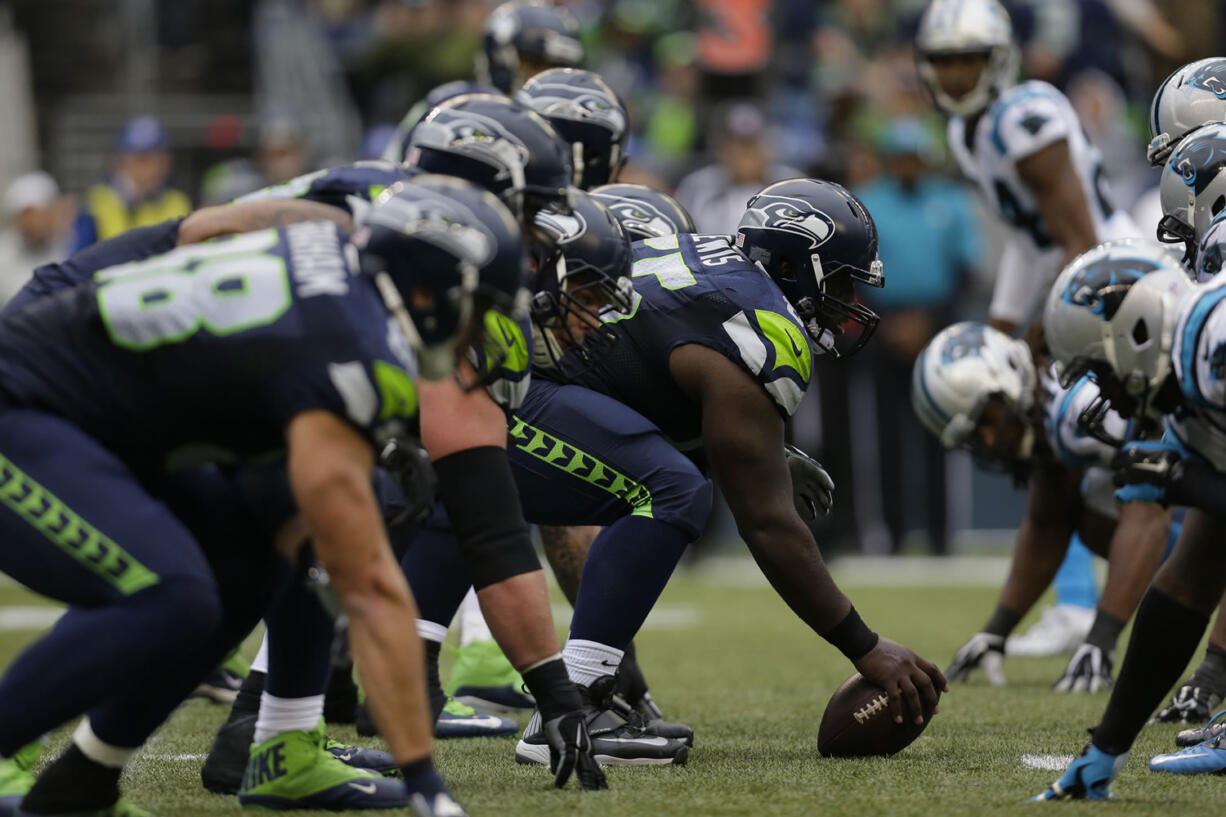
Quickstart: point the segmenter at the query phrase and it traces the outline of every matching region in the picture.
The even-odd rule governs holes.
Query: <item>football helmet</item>
[[[1197,282],[1204,283],[1217,276],[1226,266],[1226,214],[1219,213],[1213,220],[1198,246],[1196,261],[1194,269],[1195,273],[1194,277]]]
[[[1226,120],[1226,58],[1214,57],[1189,63],[1172,72],[1159,87],[1152,100],[1149,113],[1150,142],[1147,148],[1147,157],[1152,165],[1159,166],[1167,159],[1175,146],[1186,135],[1202,125]]]
[[[855,196],[837,183],[799,177],[769,185],[750,199],[734,240],[751,261],[758,263],[784,293],[821,352],[838,357],[854,354],[869,340],[879,320],[877,314],[856,300],[854,282],[882,288],[885,282],[882,262],[878,259],[878,235],[872,216]]]
[[[1226,206],[1226,124],[1214,123],[1197,128],[1180,140],[1164,165],[1159,185],[1159,191],[1163,215],[1158,227],[1158,239],[1165,243],[1182,243],[1185,250],[1182,263],[1190,267],[1194,264],[1198,244],[1208,230],[1209,224]]]
[[[574,365],[588,365],[613,342],[614,336],[601,321],[610,311],[624,313],[631,310],[635,295],[631,277],[633,254],[629,241],[617,220],[591,195],[576,190],[574,207],[568,214],[542,210],[536,217],[536,229],[550,234],[550,240],[535,242],[536,268],[531,307],[533,321],[539,331],[534,332],[534,362],[540,367],[555,366],[567,351],[575,350],[565,371],[572,374]]]
[[[1060,273],[1049,294],[1043,316],[1044,334],[1060,374],[1061,385],[1067,387],[1087,373],[1093,373],[1105,398],[1121,416],[1158,420],[1169,407],[1155,403],[1171,371],[1170,354],[1178,311],[1193,285],[1185,269],[1160,245],[1137,239],[1123,239],[1104,243],[1081,254]]]
[[[1030,427],[1029,416],[1034,404],[1037,375],[1030,350],[1024,342],[982,323],[966,321],[950,325],[935,336],[915,360],[912,378],[912,405],[923,425],[949,449],[969,444],[984,408],[991,397],[999,395],[1010,413]],[[1031,446],[1026,444],[1023,449],[1028,452]]]
[[[555,68],[538,73],[527,81],[514,98],[534,110],[549,121],[560,136],[571,145],[576,186],[584,190],[613,181],[625,161],[625,143],[628,131],[628,113],[617,95],[597,73],[579,69]]]
[[[546,121],[530,109],[503,96],[477,94],[454,97],[432,110],[410,133],[405,168],[458,176],[483,186],[504,197],[525,226],[530,224],[536,212],[542,209],[569,210],[574,172],[566,145]]]
[[[1016,81],[1019,62],[1019,52],[1013,40],[1011,23],[1008,13],[997,0],[933,0],[921,17],[915,43],[917,70],[938,108],[948,115],[969,116],[982,111],[1001,93]],[[988,59],[975,87],[960,98],[955,100],[940,86],[933,60],[943,55],[960,55],[983,53]]]
[[[459,178],[425,174],[390,186],[376,200],[360,229],[352,237],[363,274],[372,276],[382,298],[416,353],[421,376],[435,380],[452,375],[462,349],[478,341],[485,310],[496,309],[518,319],[526,315],[528,298],[524,285],[527,266],[521,232],[511,212],[491,193]]]
[[[481,52],[476,57],[476,74],[478,81],[495,87],[506,94],[513,94],[532,73],[552,67],[578,67],[583,63],[584,51],[579,36],[579,22],[568,9],[539,0],[511,0],[495,8],[485,23]]]
[[[420,100],[412,106],[396,127],[394,134],[380,158],[399,164],[403,163],[409,147],[408,138],[412,130],[431,110],[452,98],[468,94],[486,94],[501,95],[499,91],[491,86],[465,80],[456,80],[439,85],[432,89]]]
[[[599,186],[589,191],[619,222],[631,241],[674,234],[690,234],[697,231],[690,215],[675,198],[663,192],[644,185],[628,183],[618,183]]]

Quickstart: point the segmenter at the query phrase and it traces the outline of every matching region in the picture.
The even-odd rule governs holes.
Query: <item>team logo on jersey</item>
[[[809,239],[809,249],[815,249],[823,244],[834,234],[835,226],[831,218],[802,199],[784,196],[762,195],[753,200],[741,223],[741,228],[748,227],[786,232]]]
[[[1132,285],[1146,274],[1160,268],[1160,263],[1140,258],[1114,258],[1108,257],[1088,265],[1080,270],[1068,281],[1061,298],[1068,303],[1085,307],[1105,321],[1112,320]]]
[[[984,335],[985,325],[977,324],[951,334],[941,348],[940,359],[942,365],[949,365],[966,358],[975,357],[980,357],[985,344]]]
[[[1189,75],[1186,81],[1187,86],[1205,90],[1213,94],[1220,99],[1226,99],[1226,59],[1216,59],[1208,61],[1199,67]]]
[[[1179,174],[1187,186],[1193,188],[1197,195],[1201,194],[1212,180],[1216,178],[1218,170],[1226,164],[1226,126],[1205,126],[1203,131],[1191,139],[1189,144],[1171,155],[1169,166],[1171,170]]]
[[[535,220],[535,224],[550,234],[558,244],[571,242],[585,233],[587,228],[586,222],[582,215],[577,211],[571,214],[562,214],[544,210],[537,213]]]
[[[670,220],[653,205],[647,202],[624,199],[605,199],[600,200],[628,233],[640,233],[658,237],[675,234],[676,228]]]

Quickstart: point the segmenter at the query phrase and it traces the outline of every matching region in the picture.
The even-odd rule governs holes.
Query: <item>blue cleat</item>
[[[399,769],[392,755],[384,751],[346,744],[325,736],[324,748],[337,759],[349,766],[376,772],[385,776],[395,776],[399,775]]]
[[[1069,798],[1073,799],[1106,800],[1112,797],[1110,785],[1127,761],[1128,753],[1117,755],[1108,754],[1090,744],[1083,752],[1081,756],[1073,760],[1062,776],[1043,792],[1030,799],[1031,803]]]
[[[435,737],[441,739],[516,735],[519,731],[519,725],[512,719],[479,711],[469,706],[454,700],[448,700],[435,726]]]
[[[1219,726],[1226,720],[1226,709],[1216,714],[1202,732],[1209,737],[1201,742],[1176,752],[1157,755],[1150,760],[1149,767],[1151,771],[1190,775],[1195,774],[1206,774],[1226,772],[1226,735]]]

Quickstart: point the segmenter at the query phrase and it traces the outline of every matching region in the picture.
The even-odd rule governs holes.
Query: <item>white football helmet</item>
[[[1194,263],[1197,246],[1206,233],[1212,220],[1226,208],[1226,124],[1214,123],[1197,128],[1180,140],[1164,165],[1159,186],[1160,200],[1164,215],[1159,223],[1158,239],[1166,243],[1184,243],[1184,264],[1190,266]]]
[[[1062,384],[1067,386],[1092,370],[1106,392],[1106,382],[1113,379],[1130,399],[1136,400],[1135,415],[1160,416],[1151,409],[1152,401],[1171,370],[1170,352],[1179,308],[1195,287],[1184,268],[1160,245],[1137,239],[1122,239],[1101,244],[1077,257],[1061,272],[1050,291],[1044,313],[1044,331],[1051,354],[1057,362]]]
[[[1167,77],[1156,91],[1150,107],[1149,120],[1151,140],[1147,149],[1147,157],[1152,165],[1159,166],[1164,162],[1179,141],[1191,131],[1205,124],[1226,120],[1226,58],[1214,57],[1193,62],[1182,66]]]
[[[1020,55],[1012,37],[1011,21],[1004,7],[996,0],[933,0],[922,16],[915,41],[917,70],[939,109],[949,115],[970,116],[983,110],[1002,92],[1016,81]],[[930,58],[944,54],[966,54],[987,53],[988,61],[975,88],[959,99],[954,99],[943,90]]]
[[[949,449],[969,443],[985,405],[994,394],[1002,397],[1010,411],[1024,418],[1033,406],[1036,380],[1036,372],[1030,351],[1026,344],[982,323],[966,321],[954,324],[941,331],[922,351],[915,362],[912,379],[912,404],[921,422]]]

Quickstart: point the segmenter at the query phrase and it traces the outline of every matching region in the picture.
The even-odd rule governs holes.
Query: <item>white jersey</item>
[[[1185,304],[1176,325],[1171,353],[1174,372],[1186,404],[1167,419],[1167,429],[1184,447],[1208,461],[1217,471],[1226,473],[1226,307],[1226,276],[1218,275]]]
[[[1112,203],[1103,174],[1100,152],[1086,137],[1077,115],[1067,98],[1049,83],[1031,81],[1009,88],[977,118],[952,117],[948,125],[949,146],[965,176],[977,185],[991,207],[1010,229],[1011,237],[992,306],[992,316],[1022,323],[1037,309],[1061,267],[1065,252],[1053,240],[1035,198],[1017,172],[1016,163],[1059,141],[1067,141],[1072,164],[1082,187],[1098,242],[1141,235],[1130,216]]]

